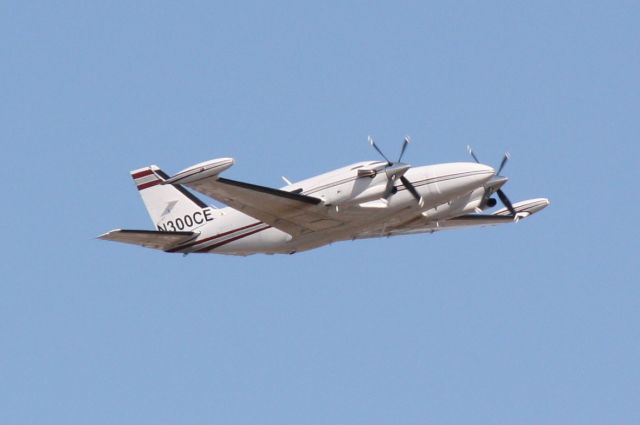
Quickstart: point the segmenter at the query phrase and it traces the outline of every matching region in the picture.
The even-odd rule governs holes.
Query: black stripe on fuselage
[[[448,175],[429,178],[412,182],[416,187],[453,179],[461,177],[471,176],[479,173],[481,174],[485,172],[471,171],[473,172],[465,172],[452,174]],[[325,184],[324,186],[319,186],[303,191],[306,196],[320,191],[329,189],[361,178],[364,179],[370,179],[370,177],[362,177],[356,176]],[[404,185],[394,186],[399,190],[405,190]]]
[[[196,253],[204,253],[209,252],[224,245],[228,244],[260,232],[268,229],[273,227],[268,225],[265,227],[257,229],[244,233],[223,241],[204,247],[194,252]]]
[[[360,178],[371,178],[369,177],[365,177],[353,176],[355,177],[351,177],[337,181],[329,183],[309,189],[303,192],[305,195],[309,195],[320,191],[329,189],[333,187],[353,181],[354,181]]]
[[[416,187],[418,187],[430,184],[437,183],[445,181],[457,179],[458,178],[467,177],[479,174],[483,174],[486,172],[462,172],[464,173],[459,173],[442,176],[421,180],[416,181],[411,183]],[[400,190],[406,190],[406,187],[403,185],[395,186]]]
[[[191,248],[197,245],[201,245],[202,244],[234,233],[242,230],[246,230],[264,223],[261,222],[257,222],[250,225],[244,226],[220,233],[213,236],[202,239],[201,240],[193,241],[183,245],[175,247],[166,252],[178,252],[185,249]]]

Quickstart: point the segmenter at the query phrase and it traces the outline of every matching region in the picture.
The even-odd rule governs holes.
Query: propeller
[[[509,211],[513,216],[516,216],[516,212],[512,204],[509,199],[506,195],[501,189],[497,189],[496,193],[498,197],[503,204]],[[496,173],[496,177],[501,177],[501,173],[508,160],[510,159],[510,154],[507,152],[505,152],[498,169]],[[481,163],[473,150],[472,150],[471,146],[467,146],[468,153],[472,156],[476,163]]]
[[[405,152],[410,143],[410,139],[407,135],[404,139],[399,156],[397,161],[393,162],[388,158],[376,144],[372,137],[369,135],[368,140],[371,146],[387,161],[387,165],[385,168],[385,172],[388,178],[388,180],[385,199],[395,193],[394,186],[395,181],[399,179],[416,200],[421,208],[424,204],[424,200],[417,191],[415,187],[404,175],[411,166],[401,162]]]

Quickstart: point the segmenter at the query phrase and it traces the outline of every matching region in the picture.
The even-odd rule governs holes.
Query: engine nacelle
[[[230,167],[234,164],[234,158],[219,158],[196,164],[181,171],[175,175],[163,182],[163,184],[185,184],[209,177],[216,176]]]

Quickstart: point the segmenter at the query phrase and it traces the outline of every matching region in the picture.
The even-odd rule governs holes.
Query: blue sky
[[[8,2],[0,4],[0,133],[2,137],[4,197],[0,227],[5,241],[0,269],[0,423],[5,424],[156,424],[497,423],[628,424],[640,422],[640,290],[638,284],[638,199],[640,80],[640,7],[637,2],[306,2]],[[515,226],[339,244],[292,256],[179,256],[94,240],[95,236],[113,228],[152,228],[127,171],[156,162],[170,173],[206,159],[232,155],[237,161],[226,177],[277,187],[282,174],[296,180],[364,159],[378,159],[365,140],[370,133],[394,157],[405,134],[413,136],[406,160],[415,164],[467,160],[465,145],[472,144],[483,161],[496,165],[505,149],[511,152],[506,190],[513,201],[546,195],[553,203],[545,212]]]

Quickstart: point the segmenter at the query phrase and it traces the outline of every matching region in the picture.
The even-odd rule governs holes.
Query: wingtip
[[[107,240],[110,235],[116,232],[118,232],[122,230],[123,229],[113,229],[94,238],[96,239]]]

